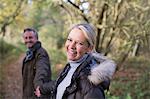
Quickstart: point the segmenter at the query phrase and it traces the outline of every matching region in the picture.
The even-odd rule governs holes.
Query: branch
[[[60,5],[59,6],[65,10],[70,16],[72,16],[68,9],[62,4]]]
[[[83,14],[83,10],[80,9],[79,6],[78,6],[69,0],[68,1],[69,3],[77,9],[81,11]]]
[[[75,8],[82,13],[81,14],[81,15],[85,21],[89,23],[89,21],[84,14],[84,10],[82,10],[78,7],[80,6],[78,6],[69,0],[67,1]]]
[[[20,9],[24,0],[20,0],[20,1],[15,11],[13,12],[15,13],[11,13],[13,14],[5,18],[2,24],[1,30],[0,33],[1,34],[4,36],[5,36],[6,28],[6,27],[12,23],[16,17],[17,16],[18,16],[21,10]]]
[[[97,32],[96,41],[97,39],[96,44],[96,50],[99,52],[101,52],[102,48],[102,44],[104,40],[104,37],[103,37],[100,39],[102,29],[98,28]],[[98,22],[97,20],[98,24],[102,24],[102,22],[104,15],[105,11],[108,9],[108,5],[106,4],[104,4],[102,8],[102,10],[100,14],[99,15]],[[101,44],[100,42],[101,40]]]

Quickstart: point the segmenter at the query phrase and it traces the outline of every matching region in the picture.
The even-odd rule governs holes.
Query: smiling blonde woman
[[[50,92],[52,93],[52,99],[105,99],[105,97],[104,90],[108,88],[110,83],[110,81],[114,73],[116,68],[116,64],[111,60],[100,54],[95,51],[95,47],[96,35],[94,30],[90,24],[77,24],[70,29],[65,45],[66,53],[68,61],[65,67],[60,74],[55,83],[55,88],[51,88],[52,84],[46,87],[51,87],[49,91]],[[44,92],[44,88],[41,88],[41,92],[43,90]]]

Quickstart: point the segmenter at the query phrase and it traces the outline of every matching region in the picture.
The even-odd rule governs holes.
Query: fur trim
[[[116,63],[115,65],[114,61],[111,60],[106,58],[106,57],[102,55],[97,53],[93,53],[92,55],[96,61],[100,62],[100,64],[95,64],[95,65],[91,70],[91,75],[88,76],[88,78],[92,83],[96,85],[101,83],[102,81],[106,80],[111,79],[114,73],[116,68]]]

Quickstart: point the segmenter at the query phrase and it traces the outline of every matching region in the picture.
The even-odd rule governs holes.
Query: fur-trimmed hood
[[[116,69],[116,65],[114,61],[113,61],[98,53],[92,53],[91,55],[95,58],[93,59],[97,62],[93,65],[95,66],[92,66],[91,73],[92,74],[88,76],[88,78],[92,83],[96,85],[101,83],[103,81],[112,79],[112,77]]]

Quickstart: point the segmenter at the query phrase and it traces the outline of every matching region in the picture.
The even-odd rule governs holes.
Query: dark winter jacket
[[[111,60],[110,60],[103,56],[99,54],[95,53],[92,54],[88,55],[87,60],[82,63],[79,66],[74,73],[71,80],[71,83],[66,89],[63,96],[63,99],[105,99],[104,90],[109,88],[110,81],[115,71],[116,67],[115,63]],[[55,99],[57,91],[57,87],[65,77],[67,73],[67,69],[69,64],[68,63],[60,75],[56,82],[56,84],[53,92],[52,90],[51,92],[53,95],[53,99]]]
[[[22,69],[23,85],[23,99],[36,99],[36,97],[34,93],[34,92],[38,85],[39,86],[45,83],[50,81],[51,79],[51,73],[49,57],[45,49],[41,47],[41,43],[38,41],[30,50],[30,55],[28,55],[24,58],[23,63]],[[49,99],[49,95],[42,95],[41,98],[37,98],[40,99]]]

